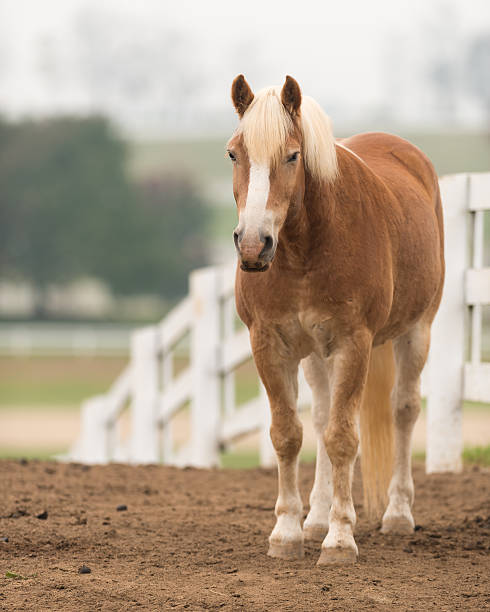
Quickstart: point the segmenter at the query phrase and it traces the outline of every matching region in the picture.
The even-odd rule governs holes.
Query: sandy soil
[[[356,536],[361,556],[355,566],[316,567],[320,544],[307,543],[305,558],[291,563],[266,557],[266,539],[273,525],[276,482],[275,471],[258,469],[245,471],[180,469],[158,466],[136,467],[117,465],[97,467],[39,462],[0,462],[0,541],[0,571],[0,610],[102,611],[187,609],[192,610],[300,611],[323,610],[490,610],[490,472],[473,466],[460,475],[425,475],[421,464],[415,467],[416,494],[415,513],[417,529],[411,536],[380,536],[376,523],[365,519],[361,502],[356,503],[359,514]],[[313,476],[313,466],[301,466],[301,493],[306,504]],[[356,476],[355,499],[360,500],[359,480]],[[25,578],[5,577],[6,571],[19,574]],[[82,564],[90,568],[91,573],[79,574]],[[119,504],[127,505],[126,511],[116,511]]]

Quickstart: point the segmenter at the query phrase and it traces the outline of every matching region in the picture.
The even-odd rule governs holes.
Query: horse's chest
[[[284,320],[276,326],[276,331],[292,350],[300,360],[313,352],[327,358],[333,351],[338,333],[336,322],[334,318],[325,314],[319,315],[311,311],[304,311],[296,314],[296,316]]]
[[[302,332],[309,340],[313,350],[320,355],[327,358],[333,351],[335,347],[335,343],[339,333],[338,326],[338,322],[334,316],[324,313],[320,314],[310,309],[299,314],[299,321]]]

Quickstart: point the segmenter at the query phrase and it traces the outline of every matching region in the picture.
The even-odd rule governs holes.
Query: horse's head
[[[301,93],[298,83],[288,75],[281,90],[272,87],[254,95],[242,74],[234,79],[232,87],[232,101],[241,120],[239,126],[227,145],[227,152],[233,163],[233,190],[238,209],[239,222],[234,232],[234,240],[243,271],[266,271],[270,266],[276,251],[279,233],[285,221],[291,206],[299,206],[303,200],[305,185],[305,168],[303,158],[303,132],[300,119]]]

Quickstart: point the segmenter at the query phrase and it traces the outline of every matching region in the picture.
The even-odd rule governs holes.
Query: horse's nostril
[[[264,246],[260,254],[260,259],[264,259],[266,261],[271,261],[274,255],[274,241],[271,235],[265,235],[261,237]]]
[[[267,252],[271,250],[273,246],[273,240],[272,236],[268,235],[267,234],[264,238],[264,243],[263,252]]]

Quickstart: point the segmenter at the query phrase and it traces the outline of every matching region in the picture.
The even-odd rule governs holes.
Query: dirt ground
[[[359,515],[356,536],[360,552],[359,562],[354,566],[316,567],[320,544],[306,543],[306,558],[291,563],[266,557],[267,537],[273,526],[276,479],[275,470],[196,470],[155,466],[135,467],[119,465],[93,467],[32,461],[1,461],[0,468],[0,610],[106,611],[187,609],[192,610],[279,610],[284,611],[349,610],[490,610],[490,470],[471,466],[462,475],[425,475],[421,464],[415,466],[416,497],[415,508],[416,531],[410,536],[381,536],[376,523],[367,521],[360,502],[359,478],[356,474],[355,497]],[[306,510],[309,489],[313,478],[313,466],[306,465],[301,468],[301,490]],[[78,573],[83,564],[92,572]],[[6,577],[8,571],[23,577]],[[116,510],[123,503],[127,510]]]

